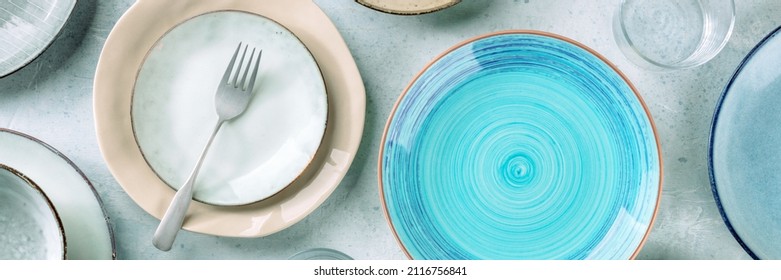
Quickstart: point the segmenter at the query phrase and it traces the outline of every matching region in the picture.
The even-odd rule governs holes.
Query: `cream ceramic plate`
[[[46,49],[58,35],[75,7],[77,0],[2,0],[0,4],[0,77],[8,75],[29,63]]]
[[[328,95],[328,123],[320,146],[314,158],[302,174],[286,188],[265,200],[241,206],[222,206],[196,202],[191,204],[183,228],[190,231],[222,236],[250,237],[265,236],[282,230],[301,220],[318,207],[333,191],[347,172],[358,148],[363,129],[365,109],[365,94],[362,80],[351,54],[338,31],[327,16],[310,0],[268,1],[213,1],[209,0],[171,1],[139,0],[121,17],[107,39],[97,67],[94,88],[94,106],[98,142],[107,165],[118,182],[139,206],[157,218],[161,218],[175,192],[157,175],[144,158],[133,131],[132,98],[138,75],[147,56],[161,38],[189,20],[220,11],[237,11],[267,18],[283,26],[301,40],[319,65]],[[245,34],[262,33],[256,26],[236,26]],[[265,57],[272,54],[264,52],[262,67],[272,67]],[[191,46],[190,51],[196,52],[198,46]],[[188,166],[193,163],[181,163]]]
[[[197,16],[178,25],[159,40],[150,52],[139,72],[132,100],[132,120],[134,132],[144,157],[155,172],[171,186],[177,189],[185,182],[212,132],[217,120],[214,103],[217,84],[239,42],[262,49],[263,53],[258,84],[247,110],[239,117],[224,124],[215,139],[199,173],[194,190],[194,200],[217,205],[243,205],[262,200],[278,192],[297,178],[313,158],[322,140],[327,118],[327,101],[325,87],[318,65],[307,49],[295,35],[274,21],[258,15],[234,11],[220,11]],[[237,26],[252,27],[251,32]]]
[[[415,15],[429,13],[441,10],[459,3],[461,0],[357,0],[355,1],[365,6],[385,13],[405,15]]]
[[[99,196],[90,183],[79,169],[67,158],[50,146],[32,137],[16,131],[0,128],[0,164],[11,167],[31,180],[43,191],[53,204],[62,222],[65,231],[67,251],[66,258],[73,260],[85,259],[92,260],[115,259],[116,255],[113,234]]]

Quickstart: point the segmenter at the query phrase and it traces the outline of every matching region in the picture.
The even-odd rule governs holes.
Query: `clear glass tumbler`
[[[726,44],[733,30],[735,19],[735,9],[733,0],[622,0],[615,14],[613,28],[618,46],[629,60],[638,65],[653,70],[663,70],[682,69],[694,67],[704,64],[717,55]]]
[[[327,248],[313,248],[295,254],[288,259],[293,260],[352,260],[352,258],[344,253],[339,251]]]

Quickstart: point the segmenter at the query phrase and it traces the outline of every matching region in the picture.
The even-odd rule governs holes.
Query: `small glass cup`
[[[288,259],[291,260],[353,260],[351,257],[339,251],[331,249],[325,248],[313,248],[295,254]]]
[[[733,0],[622,0],[615,14],[613,28],[618,46],[629,60],[642,67],[653,70],[670,70],[690,68],[702,65],[717,55],[726,44],[733,30],[735,19],[735,9]]]

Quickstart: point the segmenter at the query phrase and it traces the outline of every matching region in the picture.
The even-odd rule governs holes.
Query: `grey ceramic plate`
[[[0,128],[0,164],[10,166],[36,183],[52,202],[63,224],[65,231],[67,246],[67,259],[74,260],[107,260],[116,258],[116,253],[113,232],[101,200],[97,192],[83,173],[66,157],[54,148],[43,142],[28,135],[16,131]]]
[[[0,77],[6,76],[25,66],[37,57],[51,44],[61,31],[71,14],[78,0],[5,0],[0,2]]]
[[[66,242],[64,229],[58,214],[53,204],[47,195],[38,185],[23,174],[13,168],[0,163],[0,260],[23,260],[64,259],[66,255]]]
[[[781,180],[781,125],[781,114],[777,111],[781,104],[781,72],[778,63],[781,59],[781,28],[774,31],[759,43],[745,58],[726,87],[719,102],[714,116],[710,142],[709,160],[712,189],[723,219],[735,238],[754,259],[781,259],[781,214],[781,189],[778,184]]]

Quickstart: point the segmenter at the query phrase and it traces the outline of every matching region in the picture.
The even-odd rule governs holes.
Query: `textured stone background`
[[[656,122],[664,156],[664,191],[655,226],[638,259],[749,259],[728,231],[718,213],[710,188],[707,166],[707,144],[711,119],[715,105],[728,79],[746,53],[762,38],[781,23],[781,0],[736,0],[737,18],[734,32],[726,48],[712,61],[694,69],[669,72],[650,72],[632,65],[619,51],[612,34],[612,17],[619,0],[574,1],[556,0],[483,1],[467,0],[451,8],[432,14],[417,16],[398,16],[379,13],[349,0],[315,0],[341,32],[355,59],[363,77],[367,96],[367,114],[363,141],[353,166],[343,182],[326,203],[306,219],[286,230],[268,237],[247,239],[217,237],[188,232],[181,233],[172,252],[160,252],[153,247],[150,240],[158,221],[138,207],[123,191],[107,169],[98,149],[92,112],[92,84],[97,60],[105,39],[118,19],[134,1],[130,0],[81,0],[77,12],[60,39],[40,58],[19,72],[0,80],[0,126],[30,134],[54,146],[75,162],[93,183],[104,201],[115,231],[118,259],[284,259],[304,249],[326,247],[342,251],[356,259],[403,259],[404,255],[393,237],[380,207],[376,175],[378,145],[387,116],[396,99],[416,73],[435,56],[457,43],[480,34],[509,29],[534,29],[561,34],[586,44],[614,62],[634,83],[647,104]]]

